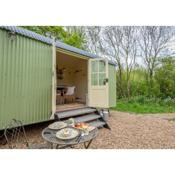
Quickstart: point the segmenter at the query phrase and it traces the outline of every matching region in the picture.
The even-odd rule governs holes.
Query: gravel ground
[[[100,129],[98,137],[93,141],[90,148],[95,149],[157,149],[161,148],[162,149],[175,148],[175,124],[174,120],[170,121],[163,119],[166,117],[160,118],[158,114],[154,115],[138,115],[121,112],[112,111],[109,120],[109,124],[112,130],[105,129]],[[42,140],[41,133],[42,129],[48,125],[48,123],[44,123],[46,124],[42,124],[35,126],[31,126],[26,129],[27,136],[30,143],[35,144],[39,144],[44,143],[43,138]],[[83,145],[78,145],[74,148],[83,148]],[[5,148],[6,146],[0,144],[0,148]]]

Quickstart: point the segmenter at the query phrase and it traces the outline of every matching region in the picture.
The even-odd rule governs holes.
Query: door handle
[[[108,84],[109,79],[107,78],[105,78],[103,83],[105,86],[107,82]]]

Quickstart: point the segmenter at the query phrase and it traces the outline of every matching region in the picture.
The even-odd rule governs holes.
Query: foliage
[[[114,109],[121,111],[125,111],[139,113],[156,113],[175,112],[175,59],[172,57],[166,57],[159,60],[159,64],[158,68],[156,68],[155,72],[153,75],[153,86],[151,89],[151,93],[149,89],[148,91],[148,86],[146,78],[146,73],[144,68],[137,68],[132,71],[131,90],[131,97],[129,98],[125,98],[128,96],[124,95],[121,97],[118,96],[117,105]],[[123,82],[123,87],[125,83]]]
[[[154,75],[153,73],[152,85],[153,85],[150,90],[148,85],[147,82],[146,70],[143,68],[137,68],[133,69],[131,74],[130,89],[131,98],[137,96],[143,96],[153,98],[159,98],[164,99],[171,98],[175,98],[175,59],[172,57],[166,57],[159,60],[159,64],[158,68],[156,68]],[[127,97],[127,92],[124,90],[126,85],[125,76],[125,72],[123,72],[123,77],[122,84],[119,80],[117,83],[117,87],[119,90],[118,86],[122,86],[123,91],[122,92],[122,96],[120,96],[118,92],[117,96],[120,99]]]
[[[162,98],[166,98],[168,97],[175,98],[175,59],[169,57],[167,58],[163,58],[161,61],[161,66],[155,71],[155,75],[156,83],[158,84],[159,88],[159,96]]]
[[[141,95],[143,95],[147,96],[148,93],[147,86],[145,79],[145,74],[146,74],[144,70],[140,68],[139,68],[132,70],[131,74],[130,89],[130,95],[131,97]],[[122,82],[118,81],[118,77],[117,75],[117,95],[119,99],[122,98],[127,97],[127,93],[125,89],[126,89],[125,87],[127,82],[126,81],[125,71],[123,71],[123,75]],[[121,92],[118,91],[120,89],[122,89],[122,94],[121,96]],[[119,89],[118,86],[121,86]],[[117,73],[118,74],[118,70]]]
[[[24,26],[24,28],[46,36],[50,35],[55,37],[57,39],[62,41],[63,42],[78,48],[83,49],[84,49],[84,45],[86,41],[84,35],[78,31],[74,31],[66,30],[66,27],[58,26]]]

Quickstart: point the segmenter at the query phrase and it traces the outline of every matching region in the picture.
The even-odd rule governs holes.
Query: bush
[[[175,61],[174,59],[170,57],[171,58],[165,58],[161,60],[161,67],[158,68],[155,73],[155,79],[159,87],[159,97],[164,98],[162,99],[175,98]]]
[[[153,73],[153,76],[151,82],[151,86],[149,83],[148,72],[143,68],[136,68],[132,70],[130,77],[129,88],[130,86],[129,95],[128,93],[126,77],[126,73],[125,70],[122,70],[122,79],[117,79],[117,96],[119,99],[128,97],[129,98],[128,102],[131,103],[135,101],[141,104],[152,102],[163,104],[173,104],[175,103],[171,100],[175,98],[175,58],[169,57],[168,58],[164,58],[159,61],[159,64],[156,69]],[[131,98],[133,97],[137,97],[135,99]],[[149,99],[145,98],[149,96]],[[119,74],[117,71],[117,75]],[[165,100],[165,102],[163,101],[161,100]]]

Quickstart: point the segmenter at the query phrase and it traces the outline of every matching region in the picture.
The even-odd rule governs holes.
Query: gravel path
[[[95,149],[115,149],[113,148],[120,149],[142,149],[146,148],[148,149],[171,148],[175,148],[175,122],[162,119],[158,117],[157,118],[158,114],[154,115],[138,115],[121,112],[112,111],[109,120],[109,124],[112,129],[111,131],[107,129],[101,129],[98,136],[92,143],[90,148]],[[30,143],[43,143],[43,139],[41,137],[41,132],[43,128],[47,125],[47,123],[36,127],[34,126],[26,129],[27,135]],[[75,147],[76,148],[83,148],[82,144]],[[0,144],[0,148],[4,148],[4,146]]]

